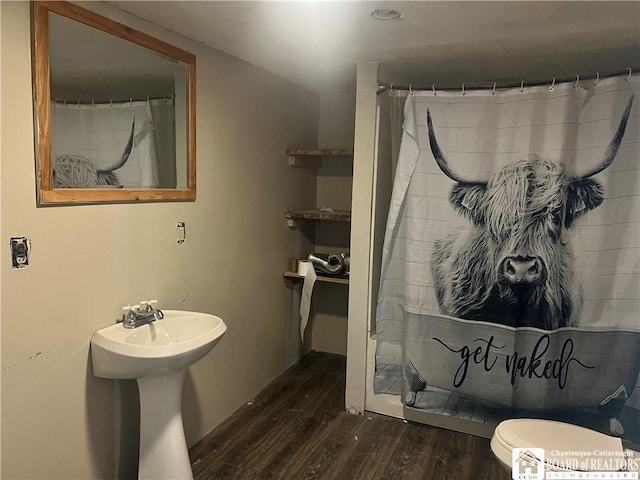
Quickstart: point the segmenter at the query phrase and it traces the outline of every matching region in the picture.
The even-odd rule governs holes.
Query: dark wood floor
[[[400,419],[367,413],[363,416],[346,414],[344,407],[345,360],[342,356],[312,352],[260,393],[253,402],[241,408],[189,451],[195,480],[261,480],[265,479],[380,480],[448,480],[508,480],[511,476],[492,456],[488,440],[424,425],[408,423]]]

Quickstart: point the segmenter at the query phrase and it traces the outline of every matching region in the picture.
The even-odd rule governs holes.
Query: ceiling
[[[357,62],[379,61],[381,81],[432,85],[538,80],[582,77],[624,71],[628,67],[640,70],[640,2],[577,2],[573,1],[533,2],[436,2],[300,1],[296,2],[276,1],[119,1],[107,3],[151,22],[239,58],[318,92],[330,91],[353,85]],[[380,21],[370,18],[371,10],[391,7],[404,13],[401,20]]]

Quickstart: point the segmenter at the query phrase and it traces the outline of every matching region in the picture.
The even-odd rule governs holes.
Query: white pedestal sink
[[[139,480],[177,479],[184,480],[193,479],[183,427],[181,409],[181,401],[183,382],[187,368],[210,352],[226,331],[226,325],[219,317],[202,313],[165,310],[163,319],[132,329],[127,329],[120,323],[98,330],[91,339],[91,351],[93,372],[96,377],[115,379],[136,379],[139,387],[140,397],[140,441]]]

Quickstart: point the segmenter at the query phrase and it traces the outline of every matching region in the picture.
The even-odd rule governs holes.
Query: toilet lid
[[[614,463],[611,459],[622,459],[624,454],[622,443],[619,438],[609,436],[579,426],[546,420],[532,419],[510,419],[502,422],[496,427],[492,441],[493,450],[503,463],[510,464],[511,460],[511,453],[514,448],[543,448],[545,455],[545,463],[552,465],[577,465],[576,470],[587,471],[620,471],[619,461]]]

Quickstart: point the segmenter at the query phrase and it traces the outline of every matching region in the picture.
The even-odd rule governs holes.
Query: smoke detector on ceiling
[[[376,9],[371,12],[371,17],[378,20],[393,20],[400,19],[404,16],[402,13],[396,10],[392,9]]]

